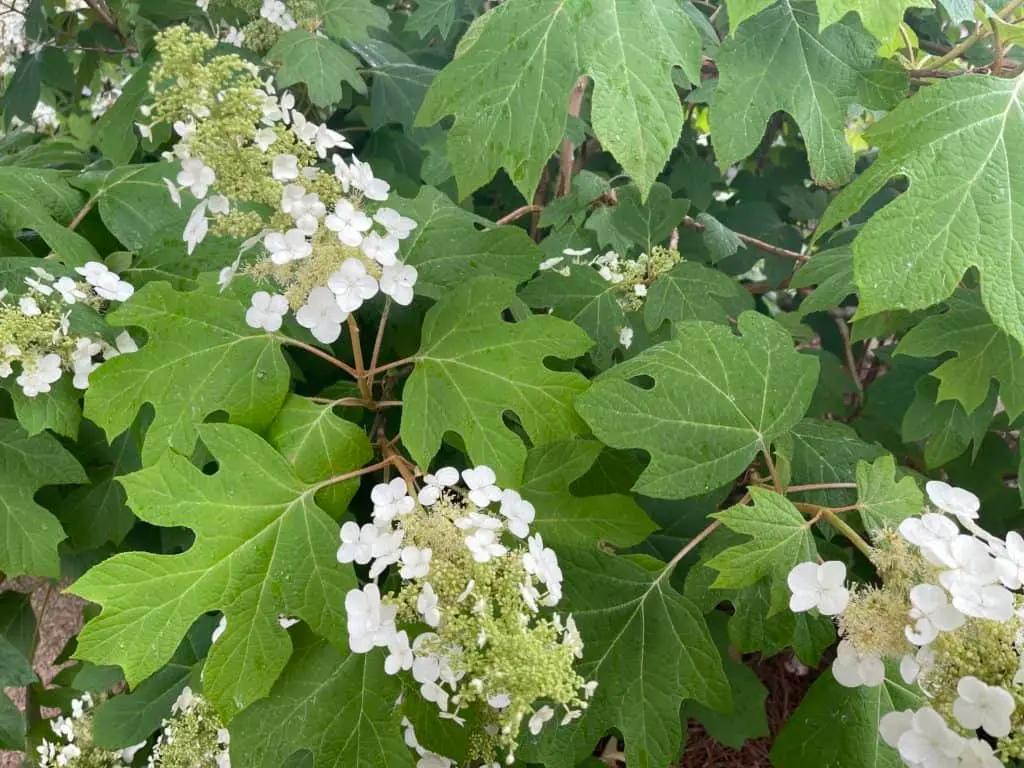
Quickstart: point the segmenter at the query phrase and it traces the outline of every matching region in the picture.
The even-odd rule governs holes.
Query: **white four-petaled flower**
[[[400,477],[396,477],[389,482],[376,484],[371,491],[371,501],[374,505],[372,514],[375,523],[379,525],[386,525],[399,516],[407,514],[412,511],[415,506],[415,502],[408,494],[408,488],[404,480]]]
[[[272,295],[265,291],[256,291],[251,298],[251,305],[246,314],[246,324],[253,328],[265,330],[272,333],[280,330],[283,323],[283,318],[288,309],[287,299],[282,295]]]
[[[846,687],[853,688],[862,686],[875,687],[882,684],[885,679],[885,666],[879,657],[860,652],[847,638],[838,643],[837,654],[832,666],[833,675],[837,682]]]
[[[365,301],[376,295],[379,289],[377,281],[371,276],[367,274],[364,264],[356,258],[348,258],[342,263],[341,267],[328,278],[328,287],[335,295],[339,306],[346,312],[355,312]]]
[[[846,607],[849,601],[849,591],[845,588],[846,570],[845,564],[839,561],[829,561],[824,563],[805,562],[797,565],[790,571],[787,581],[791,594],[789,605],[790,610],[794,612],[802,612],[817,608],[821,614],[831,616],[841,613]]]
[[[996,739],[1009,735],[1011,728],[1010,717],[1015,708],[1015,700],[1010,692],[999,686],[989,685],[975,676],[964,676],[957,685],[958,698],[953,702],[953,713],[960,725],[970,730],[981,728]]]
[[[934,506],[947,513],[960,517],[971,519],[977,518],[980,507],[980,500],[976,495],[966,490],[941,481],[932,480],[927,482],[925,488],[931,502]]]
[[[342,322],[346,320],[348,314],[339,307],[333,293],[327,287],[319,286],[311,289],[306,303],[296,313],[296,321],[304,327],[309,329],[314,337],[322,343],[329,344],[337,340],[341,334]]]

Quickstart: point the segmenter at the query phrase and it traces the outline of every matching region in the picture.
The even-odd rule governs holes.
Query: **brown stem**
[[[544,210],[541,206],[531,204],[519,207],[510,213],[500,218],[496,222],[497,225],[504,225],[517,220],[530,213],[538,213]]]
[[[765,460],[767,468],[772,479],[773,484],[777,493],[782,494],[783,490],[778,475],[776,468],[770,454],[770,450],[766,445],[762,450],[762,454]]]
[[[407,364],[415,363],[415,358],[405,358],[395,361],[373,368],[369,373],[376,374]]]
[[[86,202],[69,223],[67,228],[72,231],[75,230],[93,208],[98,198],[97,195],[89,198]]]
[[[863,395],[864,389],[863,384],[860,378],[858,367],[853,355],[851,339],[845,318],[837,314],[833,314],[839,334],[843,342],[844,356],[846,364],[855,385],[858,391]]]
[[[374,384],[375,369],[378,361],[384,333],[392,304],[391,296],[387,296],[376,334],[370,361],[369,380],[369,387],[371,392]]]
[[[745,243],[770,253],[802,262],[807,261],[809,257],[807,255],[776,246],[770,244],[766,242],[742,233],[736,232],[737,237]],[[699,232],[705,231],[705,226],[686,215],[682,221],[682,225]]]
[[[721,524],[721,520],[715,520],[697,534],[683,547],[672,558],[666,565],[665,572],[668,572],[702,541],[718,528]]]
[[[993,38],[993,43],[995,55],[991,70],[992,74],[997,77],[1001,75],[1003,66],[1003,51],[998,24],[1000,22],[996,19],[991,19],[990,22]]]
[[[569,138],[564,138],[559,158],[559,173],[555,190],[556,197],[566,196],[570,191],[574,156],[573,146]],[[568,114],[572,117],[579,117],[582,101],[586,88],[588,79],[585,75],[578,79],[571,92],[568,107]]]
[[[373,464],[330,478],[319,483],[315,487],[316,490],[335,484],[349,480],[381,469],[393,463],[393,458],[389,456],[382,460]]]
[[[359,328],[356,320],[354,316],[350,314],[347,319],[350,337],[350,342],[352,347],[355,365],[355,369],[357,384],[363,399],[367,402],[372,402],[373,398],[371,389],[368,385],[368,375],[364,365]]]
[[[282,343],[298,347],[327,361],[344,371],[351,377],[356,378],[356,371],[350,366],[340,360],[318,348],[304,342],[285,336],[276,337],[283,342]]]
[[[854,489],[857,487],[856,483],[817,483],[813,484],[793,485],[787,488],[787,494],[795,492],[810,491],[838,489]]]

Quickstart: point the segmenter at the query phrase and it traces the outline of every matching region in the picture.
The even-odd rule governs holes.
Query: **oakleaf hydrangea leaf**
[[[938,401],[938,380],[925,376],[917,382],[914,399],[904,414],[902,422],[902,437],[905,442],[925,441],[924,456],[926,467],[931,468],[940,466],[962,454],[969,446],[974,445],[972,454],[976,456],[992,418],[997,402],[996,388],[992,387],[987,398],[979,407],[968,413],[958,402],[951,400]]]
[[[461,434],[472,463],[492,466],[501,485],[518,485],[526,457],[524,442],[502,421],[506,412],[513,412],[534,445],[542,445],[572,437],[584,427],[572,407],[573,398],[589,385],[576,371],[552,371],[542,362],[548,357],[571,359],[583,354],[592,344],[584,332],[569,322],[549,316],[534,315],[513,324],[502,319],[501,312],[518,303],[513,283],[497,278],[478,278],[450,291],[428,312],[423,324],[421,349],[414,357],[416,366],[405,387],[401,431],[403,442],[419,465],[427,467],[440,446],[446,430]]]
[[[731,35],[735,35],[738,27],[747,19],[772,6],[777,0],[726,0],[725,4],[728,12],[729,27]]]
[[[82,410],[80,402],[82,392],[73,387],[72,378],[66,375],[51,385],[51,391],[44,397],[27,397],[13,375],[0,380],[0,388],[7,391],[11,399],[18,422],[25,428],[29,435],[38,434],[48,429],[57,434],[73,439],[77,436],[82,417]]]
[[[920,514],[924,505],[924,498],[914,479],[908,476],[897,479],[895,461],[891,455],[884,455],[870,464],[864,461],[858,462],[856,478],[859,511],[864,527],[870,531],[886,528],[895,529],[901,521],[910,516]]]
[[[131,508],[141,519],[158,526],[187,526],[195,532],[195,544],[182,554],[169,556],[138,552],[121,553],[94,567],[72,586],[72,592],[102,606],[101,614],[88,623],[79,638],[77,656],[97,664],[119,664],[133,686],[165,665],[193,621],[207,611],[223,610],[228,628],[212,649],[204,669],[204,692],[226,716],[266,695],[291,654],[291,643],[277,621],[280,615],[302,618],[318,633],[342,648],[346,645],[344,595],[355,584],[353,574],[336,563],[338,525],[313,502],[316,485],[301,481],[287,461],[261,438],[243,427],[224,424],[200,425],[199,434],[219,466],[216,473],[208,476],[177,452],[166,452],[156,464],[122,478]]]
[[[651,248],[667,240],[673,229],[677,227],[690,206],[689,200],[673,197],[671,189],[663,183],[654,183],[645,198],[645,190],[633,183],[616,189],[617,205],[598,209],[588,220],[586,228],[595,231],[601,244],[620,250],[636,248],[649,252]],[[618,248],[619,244],[629,244],[624,248]]]
[[[789,334],[775,321],[751,311],[739,316],[740,337],[725,326],[706,322],[679,323],[677,338],[655,346],[600,375],[589,391],[577,398],[577,409],[602,443],[617,448],[641,448],[652,458],[633,489],[641,494],[665,498],[681,498],[701,494],[740,475],[758,451],[789,430],[804,415],[812,397],[818,373],[817,360],[794,351]],[[639,377],[653,378],[653,386],[646,390],[633,381]]]
[[[1019,341],[1024,341],[1024,316],[1019,309],[1024,296],[1024,217],[1013,203],[1024,195],[1024,174],[1014,159],[1024,154],[1024,110],[1020,107],[1024,80],[969,75],[953,78],[917,92],[871,128],[867,139],[881,150],[878,159],[831,203],[817,230],[823,233],[851,216],[891,179],[898,176],[908,179],[910,188],[871,217],[854,240],[854,276],[860,292],[859,314],[869,315],[892,309],[921,309],[950,297],[968,268],[977,267],[981,274],[981,299],[996,325]]]
[[[403,215],[417,221],[417,226],[400,247],[403,260],[418,270],[416,291],[432,298],[440,298],[447,290],[478,276],[503,277],[518,282],[528,279],[535,271],[543,258],[542,253],[523,230],[517,227],[493,227],[492,223],[475,215],[456,205],[439,190],[427,186],[421,187],[414,199],[395,197],[389,203]]]
[[[596,741],[613,726],[623,735],[627,764],[638,766],[667,766],[678,758],[683,736],[678,713],[683,699],[692,699],[716,710],[729,710],[730,692],[720,656],[699,609],[669,585],[669,570],[646,556],[626,559],[595,550],[566,549],[558,555],[565,578],[565,610],[571,612],[585,641],[584,656],[578,666],[581,676],[601,681],[582,719],[552,731],[541,748],[547,764],[572,765],[572,759],[589,753]]]
[[[852,249],[848,246],[842,246],[815,254],[811,259],[803,263],[790,280],[790,286],[796,288],[817,287],[802,300],[798,311],[802,317],[811,313],[825,311],[838,306],[848,297],[856,293],[856,287],[853,281],[853,268]]]
[[[671,75],[672,66],[681,66],[691,82],[699,82],[702,43],[697,26],[686,10],[687,0],[530,0],[498,5],[472,25],[472,39],[462,41],[456,58],[441,71],[428,92],[417,123],[427,126],[452,113],[456,121],[449,135],[448,152],[462,197],[488,182],[503,166],[524,198],[531,200],[544,166],[566,133],[568,97],[579,75],[587,74],[594,82],[591,121],[595,133],[604,148],[613,154],[641,190],[648,190],[664,166],[680,134],[684,114]]]
[[[303,29],[293,29],[283,34],[276,44],[267,54],[267,59],[280,62],[275,85],[282,89],[300,82],[305,83],[310,100],[318,106],[327,107],[340,102],[344,94],[341,81],[347,82],[358,92],[365,93],[366,86],[358,72],[359,60],[338,44],[324,36],[318,36]]]
[[[925,358],[941,356],[950,351],[956,355],[940,364],[930,375],[939,381],[938,400],[956,400],[970,413],[986,400],[993,379],[999,383],[999,395],[1012,422],[1024,409],[1024,352],[1019,341],[996,326],[985,310],[977,292],[958,291],[946,302],[947,308],[944,313],[929,316],[907,333],[898,346],[896,353]]]
[[[908,80],[900,68],[875,59],[877,41],[849,18],[818,32],[819,21],[811,4],[780,0],[777,4],[757,14],[723,43],[716,57],[720,78],[710,113],[711,135],[719,164],[724,168],[748,156],[761,141],[768,119],[778,110],[786,111],[798,124],[806,145],[813,177],[822,185],[836,186],[848,180],[854,169],[854,158],[843,131],[849,105],[856,102],[870,109],[887,109],[904,96]]]
[[[0,419],[0,570],[9,577],[27,574],[57,578],[61,575],[57,546],[66,536],[58,520],[34,500],[35,493],[45,485],[87,483],[86,475],[77,461],[52,435],[45,433],[30,436],[18,422],[8,419]]]
[[[373,455],[366,433],[361,427],[338,416],[330,404],[321,404],[296,395],[289,395],[267,432],[267,440],[292,466],[297,476],[304,482],[313,483],[342,474],[369,461]],[[334,484],[320,490],[315,497],[318,505],[337,519],[343,514],[359,487],[359,478]]]
[[[878,723],[882,716],[894,710],[917,709],[924,703],[918,693],[902,684],[896,669],[889,669],[886,681],[880,686],[851,688],[839,685],[827,670],[814,684],[779,734],[771,752],[771,764],[777,768],[804,768],[809,765],[818,768],[898,768],[904,764],[896,752],[885,743],[878,731]]]
[[[731,317],[737,317],[744,311],[754,309],[751,294],[735,280],[722,272],[694,262],[682,262],[655,280],[648,290],[643,312],[644,323],[649,331],[655,331],[667,320],[675,324],[695,320],[725,323]]]
[[[315,0],[317,16],[322,22],[325,29],[332,36],[349,40],[360,41],[369,39],[369,28],[387,29],[389,25],[389,15],[385,9],[375,5],[368,0]]]
[[[237,301],[198,293],[177,293],[166,283],[151,283],[135,294],[125,306],[108,318],[112,325],[141,326],[148,333],[148,341],[136,354],[118,356],[102,365],[91,377],[85,400],[85,414],[113,438],[129,427],[144,404],[151,403],[156,413],[143,447],[143,461],[148,465],[169,448],[188,454],[195,444],[197,425],[215,411],[226,411],[231,421],[262,432],[274,418],[287,393],[290,377],[288,366],[280,350],[280,341],[260,330],[254,330],[245,323],[245,310]]]
[[[596,270],[586,265],[572,265],[567,267],[568,275],[552,270],[545,271],[529,282],[518,296],[533,308],[550,308],[555,316],[573,322],[585,331],[596,343],[590,354],[598,368],[606,368],[611,364],[612,354],[620,345],[619,337],[622,329],[629,324],[619,301],[622,287],[603,279]]]
[[[84,197],[70,187],[59,172],[7,166],[0,169],[0,222],[15,233],[21,229],[35,230],[62,262],[69,265],[81,265],[93,260],[102,260],[90,241],[63,225],[76,211],[74,200],[84,202]]]
[[[925,0],[816,0],[822,29],[842,20],[849,12],[857,12],[863,25],[879,42],[886,43],[895,35],[906,11],[910,8],[931,8],[933,4]]]
[[[572,440],[536,447],[528,453],[520,492],[536,509],[534,528],[542,533],[544,541],[559,551],[562,546],[593,547],[599,542],[607,542],[619,548],[626,548],[639,543],[657,527],[631,497],[620,494],[608,494],[581,496],[572,493],[572,485],[590,470],[604,446],[593,440]]]
[[[771,577],[769,616],[786,609],[789,593],[786,579],[791,569],[801,562],[814,561],[818,554],[811,530],[803,516],[785,497],[767,490],[751,487],[752,505],[740,504],[713,515],[732,531],[752,536],[748,542],[726,549],[708,562],[708,567],[720,572],[712,587],[738,588],[752,585],[764,577]]]
[[[287,758],[300,750],[313,751],[313,768],[404,768],[412,765],[413,751],[403,742],[399,707],[395,704],[403,692],[399,678],[385,674],[382,653],[358,654],[341,651],[301,628],[293,631],[294,655],[267,698],[255,703],[231,723],[232,760],[253,768],[278,768],[286,763]]]
[[[828,420],[804,419],[791,430],[792,448],[788,460],[791,466],[790,483],[796,485],[846,483],[854,482],[857,467],[860,461],[872,461],[885,454],[884,449],[861,439],[853,428],[840,422]],[[854,489],[833,488],[799,493],[799,501],[833,507],[849,506],[857,501]]]

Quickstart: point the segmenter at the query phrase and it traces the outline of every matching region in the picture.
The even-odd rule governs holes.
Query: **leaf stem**
[[[804,262],[810,259],[808,255],[800,253],[776,246],[770,244],[766,242],[742,233],[735,232],[736,236],[745,243],[770,253],[786,258],[794,259],[799,262]],[[686,215],[682,220],[682,225],[699,232],[703,232],[706,226]]]
[[[415,362],[415,358],[409,357],[411,358],[405,358],[395,361],[373,368],[369,373],[376,374],[407,364],[411,364]]]
[[[838,489],[856,489],[856,483],[818,483],[814,484],[795,485],[787,487],[787,494],[795,492]]]
[[[859,373],[857,364],[853,354],[851,338],[846,322],[845,318],[838,314],[834,313],[833,315],[838,331],[843,343],[844,355],[845,361],[851,377],[859,393],[863,396],[864,388]]]
[[[778,476],[776,468],[770,454],[770,450],[766,445],[762,450],[762,454],[764,458],[775,489],[777,493],[782,494],[784,493],[781,483]]]
[[[369,387],[372,393],[374,383],[375,371],[379,357],[383,336],[392,305],[392,300],[389,295],[385,301],[385,303],[379,323],[371,356],[369,368]]]
[[[294,346],[302,349],[329,362],[344,371],[353,378],[357,378],[356,370],[342,361],[316,347],[296,339],[282,335],[277,337],[285,344]]]
[[[934,62],[929,62],[929,66],[934,69],[938,69],[961,56],[970,48],[986,36],[994,28],[978,23],[973,33]],[[1024,0],[1012,0],[1002,9],[996,15],[1004,20],[1022,4]]]
[[[496,222],[497,225],[505,225],[517,220],[528,214],[543,211],[543,207],[538,205],[528,204],[520,207],[508,214],[500,218]]]
[[[382,460],[373,464],[333,477],[327,479],[315,485],[314,489],[319,490],[325,487],[342,482],[382,469],[387,466],[392,464],[394,460],[390,455]]]
[[[718,528],[721,524],[721,520],[715,520],[697,534],[683,547],[678,551],[666,565],[664,571],[667,572],[674,568],[678,563],[702,541]]]
[[[75,215],[66,227],[73,232],[77,227],[93,208],[98,199],[98,195],[90,197],[82,207]]]
[[[848,524],[839,517],[837,512],[844,511],[849,511],[842,508],[835,509],[824,507],[820,509],[825,518],[853,544],[858,549],[869,559],[873,558],[874,551],[872,547]]]
[[[347,319],[350,337],[350,342],[352,347],[355,365],[355,369],[357,384],[363,399],[367,402],[373,402],[372,392],[368,384],[368,373],[365,369],[361,345],[360,332],[357,321],[354,316],[350,314]]]

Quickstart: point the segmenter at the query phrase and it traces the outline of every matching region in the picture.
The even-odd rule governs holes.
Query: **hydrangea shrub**
[[[0,694],[0,747],[41,768],[454,767],[745,764],[793,768],[993,768],[1024,764],[1024,546],[1020,489],[1024,362],[1021,302],[1024,4],[963,0],[624,0],[620,3],[534,0],[180,0],[12,0],[0,15],[0,685],[26,695]],[[49,599],[31,601],[23,585],[81,597],[84,623],[60,654],[61,672],[43,681],[38,655]]]

